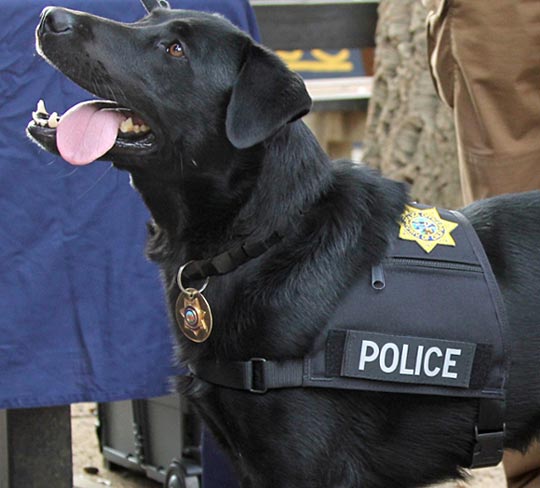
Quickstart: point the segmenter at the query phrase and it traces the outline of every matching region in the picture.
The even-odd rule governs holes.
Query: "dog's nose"
[[[76,18],[70,11],[65,9],[52,7],[48,7],[42,11],[41,26],[43,32],[58,34],[68,33],[73,30],[76,24]]]

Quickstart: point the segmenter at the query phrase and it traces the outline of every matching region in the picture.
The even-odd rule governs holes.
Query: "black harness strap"
[[[505,428],[504,416],[505,408],[505,400],[483,399],[479,399],[479,406],[478,419],[475,428],[475,443],[473,451],[473,456],[471,468],[479,468],[493,466],[497,465],[502,459],[504,446]]]
[[[230,388],[248,391],[261,394],[265,393],[270,389],[298,387],[303,385],[304,360],[269,361],[263,358],[253,358],[248,361],[237,361],[222,363],[211,361],[199,361],[195,364],[188,364],[191,373],[207,382]]]
[[[253,358],[248,361],[239,361],[222,363],[211,361],[200,361],[195,364],[190,364],[189,369],[196,377],[213,384],[234,389],[248,391],[252,393],[264,394],[270,389],[295,388],[303,386],[306,368],[303,360],[272,361],[261,358]],[[505,430],[504,418],[505,404],[504,400],[488,399],[483,398],[478,400],[479,404],[478,418],[475,427],[473,453],[470,468],[479,468],[497,465],[502,459],[504,446]]]
[[[214,257],[191,262],[187,264],[183,272],[183,276],[188,280],[194,280],[203,279],[211,276],[222,275],[231,272],[251,259],[253,259],[263,254],[283,238],[283,233],[276,231],[266,239],[252,242],[247,241],[232,248]]]

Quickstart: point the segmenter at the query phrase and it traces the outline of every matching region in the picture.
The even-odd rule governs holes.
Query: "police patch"
[[[416,242],[429,254],[437,245],[456,246],[456,244],[450,233],[459,225],[457,223],[442,219],[435,207],[420,209],[407,205],[404,212],[401,217],[401,222],[399,234],[399,238]]]
[[[476,344],[457,341],[394,335],[349,330],[347,333],[341,372],[342,376],[388,382],[409,383],[465,388],[469,386],[474,358],[476,350]]]

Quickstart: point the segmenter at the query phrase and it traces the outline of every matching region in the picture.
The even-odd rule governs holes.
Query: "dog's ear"
[[[263,47],[258,45],[251,45],[245,62],[236,80],[228,106],[226,118],[226,129],[227,137],[234,146],[240,149],[250,147],[261,142],[273,134],[284,125],[297,119],[308,113],[311,107],[311,100],[301,77],[287,68],[283,62],[274,54]]]

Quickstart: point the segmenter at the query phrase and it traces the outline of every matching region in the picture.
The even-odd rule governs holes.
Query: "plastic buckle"
[[[471,468],[477,468],[493,466],[497,465],[502,459],[504,446],[505,428],[504,423],[502,431],[479,433],[478,426],[475,426],[475,443]]]
[[[268,361],[264,358],[250,358],[250,386],[249,391],[252,393],[263,394],[267,392],[265,377],[265,369],[264,364]]]

